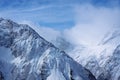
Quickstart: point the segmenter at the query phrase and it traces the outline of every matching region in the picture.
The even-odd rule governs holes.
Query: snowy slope
[[[34,31],[34,30],[27,25],[19,24],[16,23],[10,20],[2,19],[1,17],[0,22],[0,79],[9,80],[96,80],[92,74],[86,69],[76,62],[71,58],[63,51],[62,51],[57,48],[52,44],[48,42]]]
[[[120,52],[119,48],[120,42],[120,29],[118,28],[114,28],[107,33],[98,45],[94,46],[83,46],[85,45],[81,46],[81,45],[76,47],[71,51],[69,53],[70,56],[75,60],[91,71],[96,78],[98,78],[98,80],[120,80]]]

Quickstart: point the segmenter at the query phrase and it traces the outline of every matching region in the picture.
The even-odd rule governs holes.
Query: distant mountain
[[[91,73],[92,71],[94,75],[95,73],[98,79],[99,80],[120,80],[120,73],[116,71],[119,71],[120,69],[120,52],[119,48],[120,44],[120,31],[119,31],[120,29],[116,28],[114,29],[113,29],[109,32],[107,33],[98,46],[102,48],[99,53],[95,53],[98,54],[99,54],[99,58],[97,58],[95,59],[94,57],[94,62],[93,60],[91,64],[91,60],[89,60],[86,66],[86,68],[90,70],[91,69]],[[93,67],[92,65],[96,66],[92,69],[90,67],[90,66]]]
[[[120,80],[120,29],[118,28],[113,28],[112,30],[107,33],[98,45],[89,47],[87,46],[81,45],[76,47],[71,51],[69,53],[70,56],[75,60],[81,64],[93,73],[98,80]]]
[[[0,18],[0,80],[96,80],[94,76],[90,73],[90,71],[86,69],[76,62],[63,51],[60,50],[54,46],[54,45],[47,41],[35,32],[30,26],[22,24],[18,24],[10,20]]]

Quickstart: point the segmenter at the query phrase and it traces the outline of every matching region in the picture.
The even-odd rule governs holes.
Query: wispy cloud
[[[69,27],[73,25],[74,23],[74,14],[73,10],[71,6],[62,6],[52,5],[48,5],[46,6],[41,6],[28,9],[24,8],[26,9],[22,8],[24,9],[11,9],[3,11],[1,11],[0,16],[5,18],[9,18],[15,21],[19,22],[23,20],[29,21],[36,22],[43,26],[54,27],[55,29],[55,26],[59,26],[60,27],[59,25],[61,25],[61,29],[63,25],[63,29],[65,26]]]

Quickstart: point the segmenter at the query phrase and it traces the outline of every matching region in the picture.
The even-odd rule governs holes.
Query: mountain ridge
[[[0,70],[2,74],[1,76],[5,77],[4,78],[4,80],[38,80],[52,80],[54,79],[53,76],[56,76],[56,79],[63,80],[96,80],[94,76],[88,71],[79,64],[76,62],[63,51],[62,51],[55,47],[52,43],[48,42],[34,31],[32,28],[27,25],[18,24],[10,20],[4,19],[1,18],[0,21],[0,55],[2,55],[5,57],[0,57]],[[4,51],[4,55],[3,53]],[[8,52],[5,52],[6,51]],[[5,59],[6,58],[8,59]]]

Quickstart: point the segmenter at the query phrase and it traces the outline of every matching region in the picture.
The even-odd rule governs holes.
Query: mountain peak
[[[0,55],[3,55],[4,57],[5,58],[0,57],[0,70],[3,75],[3,76],[5,79],[6,80],[29,80],[53,80],[53,77],[56,76],[56,79],[63,80],[63,79],[68,80],[73,80],[71,79],[78,80],[95,80],[94,76],[88,71],[79,64],[76,62],[63,51],[60,50],[54,46],[54,45],[47,41],[38,34],[30,27],[27,25],[18,24],[10,20],[5,19],[1,19],[0,24]],[[4,59],[7,58],[8,60]],[[88,75],[90,74],[91,76]]]

